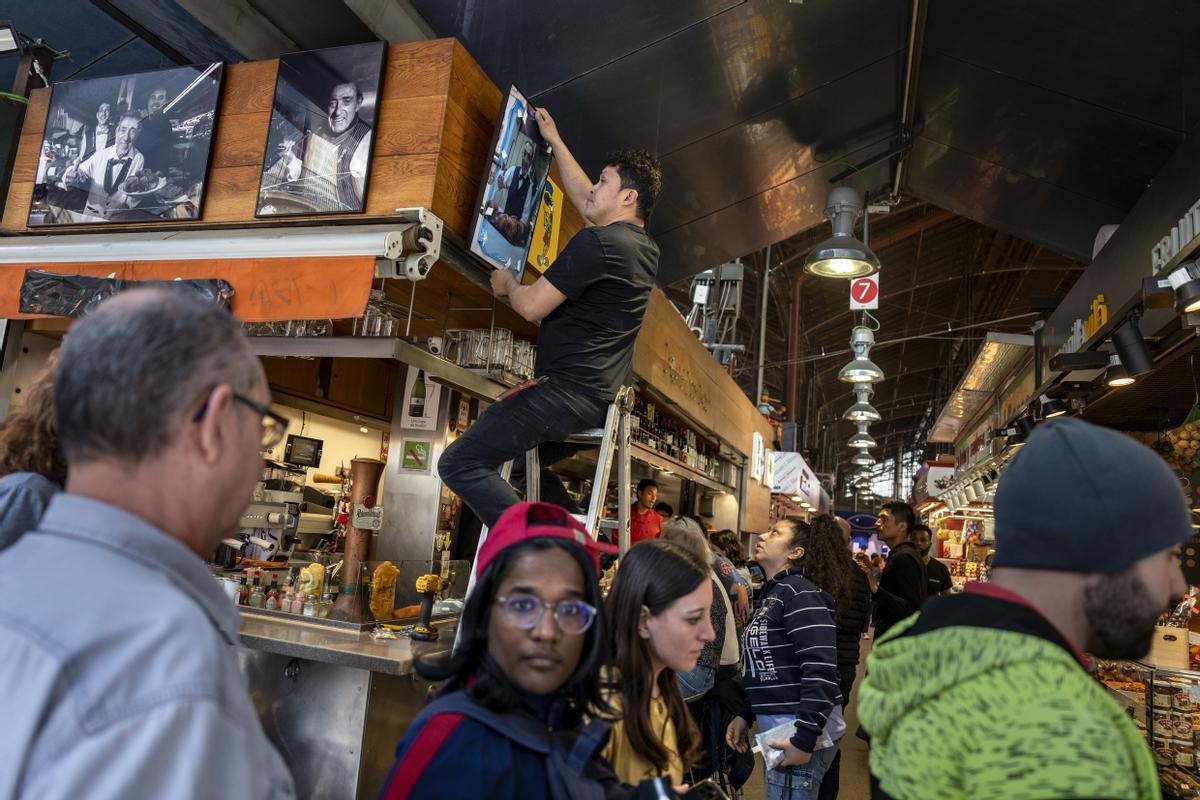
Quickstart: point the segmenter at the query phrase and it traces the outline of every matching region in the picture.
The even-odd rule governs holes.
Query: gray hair
[[[663,523],[658,538],[677,544],[695,555],[705,563],[712,565],[713,555],[707,537],[696,521],[683,516],[676,516]]]
[[[178,289],[135,289],[106,301],[71,328],[62,347],[54,384],[55,413],[62,450],[69,465],[108,458],[135,465],[162,453],[175,439],[184,423],[209,391],[222,383],[245,393],[258,381],[259,367],[236,319],[227,311]]]

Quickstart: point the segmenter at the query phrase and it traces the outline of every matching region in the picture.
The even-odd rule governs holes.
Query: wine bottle
[[[420,418],[424,416],[426,396],[426,387],[423,370],[419,370],[417,378],[413,386],[412,395],[410,400],[409,415],[414,418]]]

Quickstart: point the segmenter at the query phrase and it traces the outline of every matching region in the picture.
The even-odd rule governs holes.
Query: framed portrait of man
[[[368,43],[281,55],[256,207],[257,217],[351,213],[364,211],[386,42]]]
[[[28,221],[29,226],[73,225],[162,220],[194,220],[200,217],[223,68],[219,62],[120,76],[58,83],[53,86],[36,173]]]
[[[517,87],[511,86],[500,118],[490,152],[490,164],[480,191],[469,241],[470,249],[494,267],[511,271],[519,282],[524,271],[544,185],[548,175],[552,156],[533,116],[533,108]]]

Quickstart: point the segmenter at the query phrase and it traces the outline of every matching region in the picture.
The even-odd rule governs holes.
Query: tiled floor
[[[847,734],[841,741],[842,754],[838,800],[870,800],[869,784],[868,751],[866,743],[853,734],[858,729],[857,710],[857,680],[850,704],[846,710]],[[764,791],[761,758],[753,775],[743,788],[742,797],[746,800],[761,800]],[[861,681],[871,640],[866,638],[862,643],[861,657],[857,679]]]

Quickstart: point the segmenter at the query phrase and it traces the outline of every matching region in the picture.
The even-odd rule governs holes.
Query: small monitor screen
[[[284,462],[292,465],[310,467],[319,467],[323,446],[323,440],[295,435],[289,435],[287,439]]]

